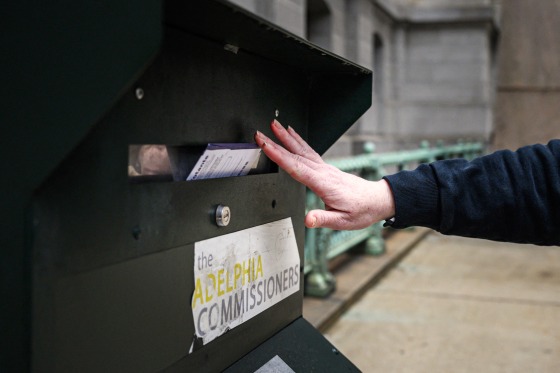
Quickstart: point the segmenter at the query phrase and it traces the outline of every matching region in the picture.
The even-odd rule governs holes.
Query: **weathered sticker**
[[[298,292],[300,285],[300,261],[291,218],[278,221],[195,243],[194,274],[195,288],[192,299],[192,309],[197,339],[190,348],[192,353],[194,345],[206,344],[233,328],[252,318],[290,295]]]

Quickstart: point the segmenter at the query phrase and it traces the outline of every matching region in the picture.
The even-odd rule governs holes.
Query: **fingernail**
[[[281,124],[280,124],[275,118],[272,123],[275,127],[279,128],[283,128]]]
[[[317,219],[315,216],[312,221],[312,227],[316,227],[317,223]]]

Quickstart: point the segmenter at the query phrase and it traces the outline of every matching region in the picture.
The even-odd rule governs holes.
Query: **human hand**
[[[339,230],[346,230],[361,229],[381,220],[393,217],[395,213],[394,200],[390,187],[385,180],[377,181],[369,181],[354,175],[342,171],[333,166],[326,164],[319,155],[289,126],[287,130],[275,119],[271,124],[271,128],[274,134],[280,141],[284,147],[280,146],[259,131],[255,135],[256,142],[268,157],[295,179],[305,185],[321,198],[325,204],[325,210],[315,210],[309,211],[305,219],[305,225],[309,228],[315,228],[324,227]]]

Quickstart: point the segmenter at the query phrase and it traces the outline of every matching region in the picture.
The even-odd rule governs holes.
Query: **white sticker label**
[[[291,218],[278,221],[195,243],[194,271],[195,285],[192,301],[192,306],[196,335],[204,345],[291,295],[299,291],[301,278],[300,273],[300,261]]]
[[[295,371],[290,368],[278,355],[276,355],[264,365],[260,368],[253,373],[295,373]]]

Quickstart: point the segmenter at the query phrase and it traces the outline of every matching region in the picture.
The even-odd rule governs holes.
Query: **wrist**
[[[389,184],[385,179],[381,179],[381,180],[377,182],[379,190],[378,194],[379,198],[379,206],[380,210],[379,212],[380,216],[380,220],[387,220],[393,218],[395,215],[395,205],[393,193],[391,188]]]

